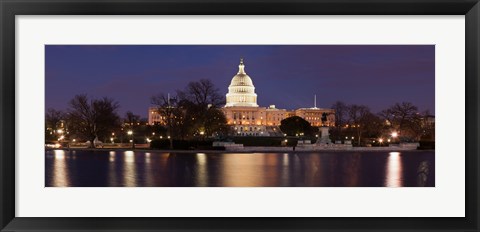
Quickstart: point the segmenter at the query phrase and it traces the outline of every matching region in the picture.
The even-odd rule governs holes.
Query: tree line
[[[47,109],[45,117],[46,131],[46,141],[57,140],[78,140],[89,141],[92,148],[96,138],[104,142],[111,140],[123,142],[131,139],[135,141],[135,137],[158,137],[186,139],[197,137],[214,135],[219,136],[227,134],[229,129],[226,123],[226,118],[219,107],[223,104],[224,99],[212,82],[206,79],[191,82],[182,90],[178,90],[171,96],[162,92],[150,98],[158,113],[165,117],[165,124],[150,125],[129,110],[122,119],[117,112],[120,107],[119,103],[110,98],[91,99],[84,94],[74,96],[68,103],[67,111],[62,111],[54,109]],[[132,134],[129,138],[127,134],[129,130]]]
[[[392,137],[393,132],[399,141],[409,141],[434,140],[435,128],[434,123],[428,121],[428,117],[432,117],[429,111],[419,112],[418,107],[409,102],[396,103],[388,108],[377,113],[373,113],[368,106],[353,104],[349,105],[337,100],[331,107],[335,112],[335,127],[331,131],[332,138],[336,140],[341,140],[345,138],[352,138],[357,144],[361,144],[363,138],[387,138]]]
[[[188,83],[184,89],[176,90],[174,94],[158,93],[150,98],[150,102],[162,118],[162,122],[151,126],[143,119],[128,110],[123,118],[118,113],[119,103],[112,99],[107,97],[96,99],[91,99],[86,95],[76,95],[68,103],[68,107],[66,111],[47,109],[45,117],[46,129],[46,141],[59,140],[68,140],[89,141],[92,147],[96,138],[104,142],[125,142],[134,141],[143,138],[164,138],[186,140],[210,137],[224,137],[230,135],[232,132],[220,107],[224,104],[225,98],[209,79],[203,79]],[[335,112],[335,127],[330,130],[332,140],[352,139],[358,144],[363,144],[362,139],[371,138],[387,138],[393,131],[399,135],[398,139],[406,141],[433,140],[435,131],[434,124],[426,122],[426,117],[431,114],[427,111],[420,114],[416,106],[408,102],[397,103],[377,113],[373,113],[366,105],[349,104],[337,100],[331,107]],[[282,120],[281,130],[288,135],[294,135],[301,134],[307,136],[318,135],[318,130],[312,127],[303,119],[298,116]],[[127,136],[128,131],[133,133]]]

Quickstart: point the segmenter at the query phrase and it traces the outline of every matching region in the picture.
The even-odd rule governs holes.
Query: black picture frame
[[[0,231],[172,231],[224,231],[228,230],[249,231],[294,231],[298,230],[313,231],[369,231],[373,230],[386,231],[479,231],[479,184],[480,180],[479,149],[479,71],[480,3],[476,0],[316,0],[278,0],[274,1],[262,0],[233,0],[229,1],[213,0],[102,0],[0,0],[1,19],[0,24],[1,31],[0,64],[1,73],[0,84],[0,216]],[[466,217],[462,218],[287,218],[27,218],[15,217],[15,123],[22,123],[15,120],[15,15],[163,15],[322,15],[465,15],[466,49],[466,162]]]

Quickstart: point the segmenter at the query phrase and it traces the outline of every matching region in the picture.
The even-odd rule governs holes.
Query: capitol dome
[[[255,88],[251,79],[245,72],[245,66],[242,58],[240,61],[238,73],[233,77],[230,85],[228,88],[228,92],[226,95],[226,107],[239,106],[258,107],[257,100],[257,95],[254,90]]]

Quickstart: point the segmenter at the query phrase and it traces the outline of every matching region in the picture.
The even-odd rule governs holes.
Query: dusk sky
[[[317,97],[317,107],[328,108],[337,100],[343,101],[348,104],[361,104],[369,106],[373,112],[378,112],[398,102],[408,101],[419,107],[420,111],[429,110],[433,115],[435,111],[435,45],[287,45],[247,45],[127,45],[123,46],[61,45],[46,45],[45,49],[46,65],[45,72],[46,108],[67,109],[69,100],[77,94],[85,94],[95,98],[106,96],[114,99],[120,103],[119,115],[123,117],[128,110],[143,117],[147,116],[151,96],[162,92],[174,94],[177,89],[183,89],[188,82],[203,79],[210,79],[220,90],[221,94],[226,95],[231,80],[238,70],[239,59],[243,57],[247,74],[252,78],[258,98],[258,104],[265,107],[274,103],[277,108],[294,109],[302,107],[313,107],[315,93]]]

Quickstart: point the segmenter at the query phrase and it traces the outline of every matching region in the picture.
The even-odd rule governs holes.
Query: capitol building
[[[322,126],[322,121],[321,120],[323,113],[327,113],[327,120],[323,125],[324,126],[334,126],[335,119],[334,110],[318,108],[315,106],[311,108],[302,108],[294,110],[279,109],[272,105],[266,107],[262,107],[257,104],[257,96],[252,79],[245,71],[245,64],[241,58],[237,74],[232,79],[226,95],[226,105],[222,108],[227,120],[227,124],[232,126],[237,136],[282,136],[283,134],[279,127],[283,119],[293,116],[299,116],[310,122],[312,126]]]
[[[303,118],[313,126],[334,126],[335,120],[335,113],[333,109],[317,108],[315,99],[314,107],[308,108],[301,108],[293,110],[280,109],[275,107],[275,105],[271,105],[267,107],[262,107],[257,104],[257,96],[252,79],[245,71],[245,65],[242,58],[238,67],[238,72],[232,79],[226,95],[226,103],[222,110],[225,115],[227,120],[227,124],[231,126],[236,136],[284,136],[279,127],[283,119],[294,116],[298,116]],[[163,124],[164,121],[162,116],[158,114],[154,107],[149,107],[149,125],[157,123]],[[323,122],[321,119],[324,112],[327,116],[327,121]]]

